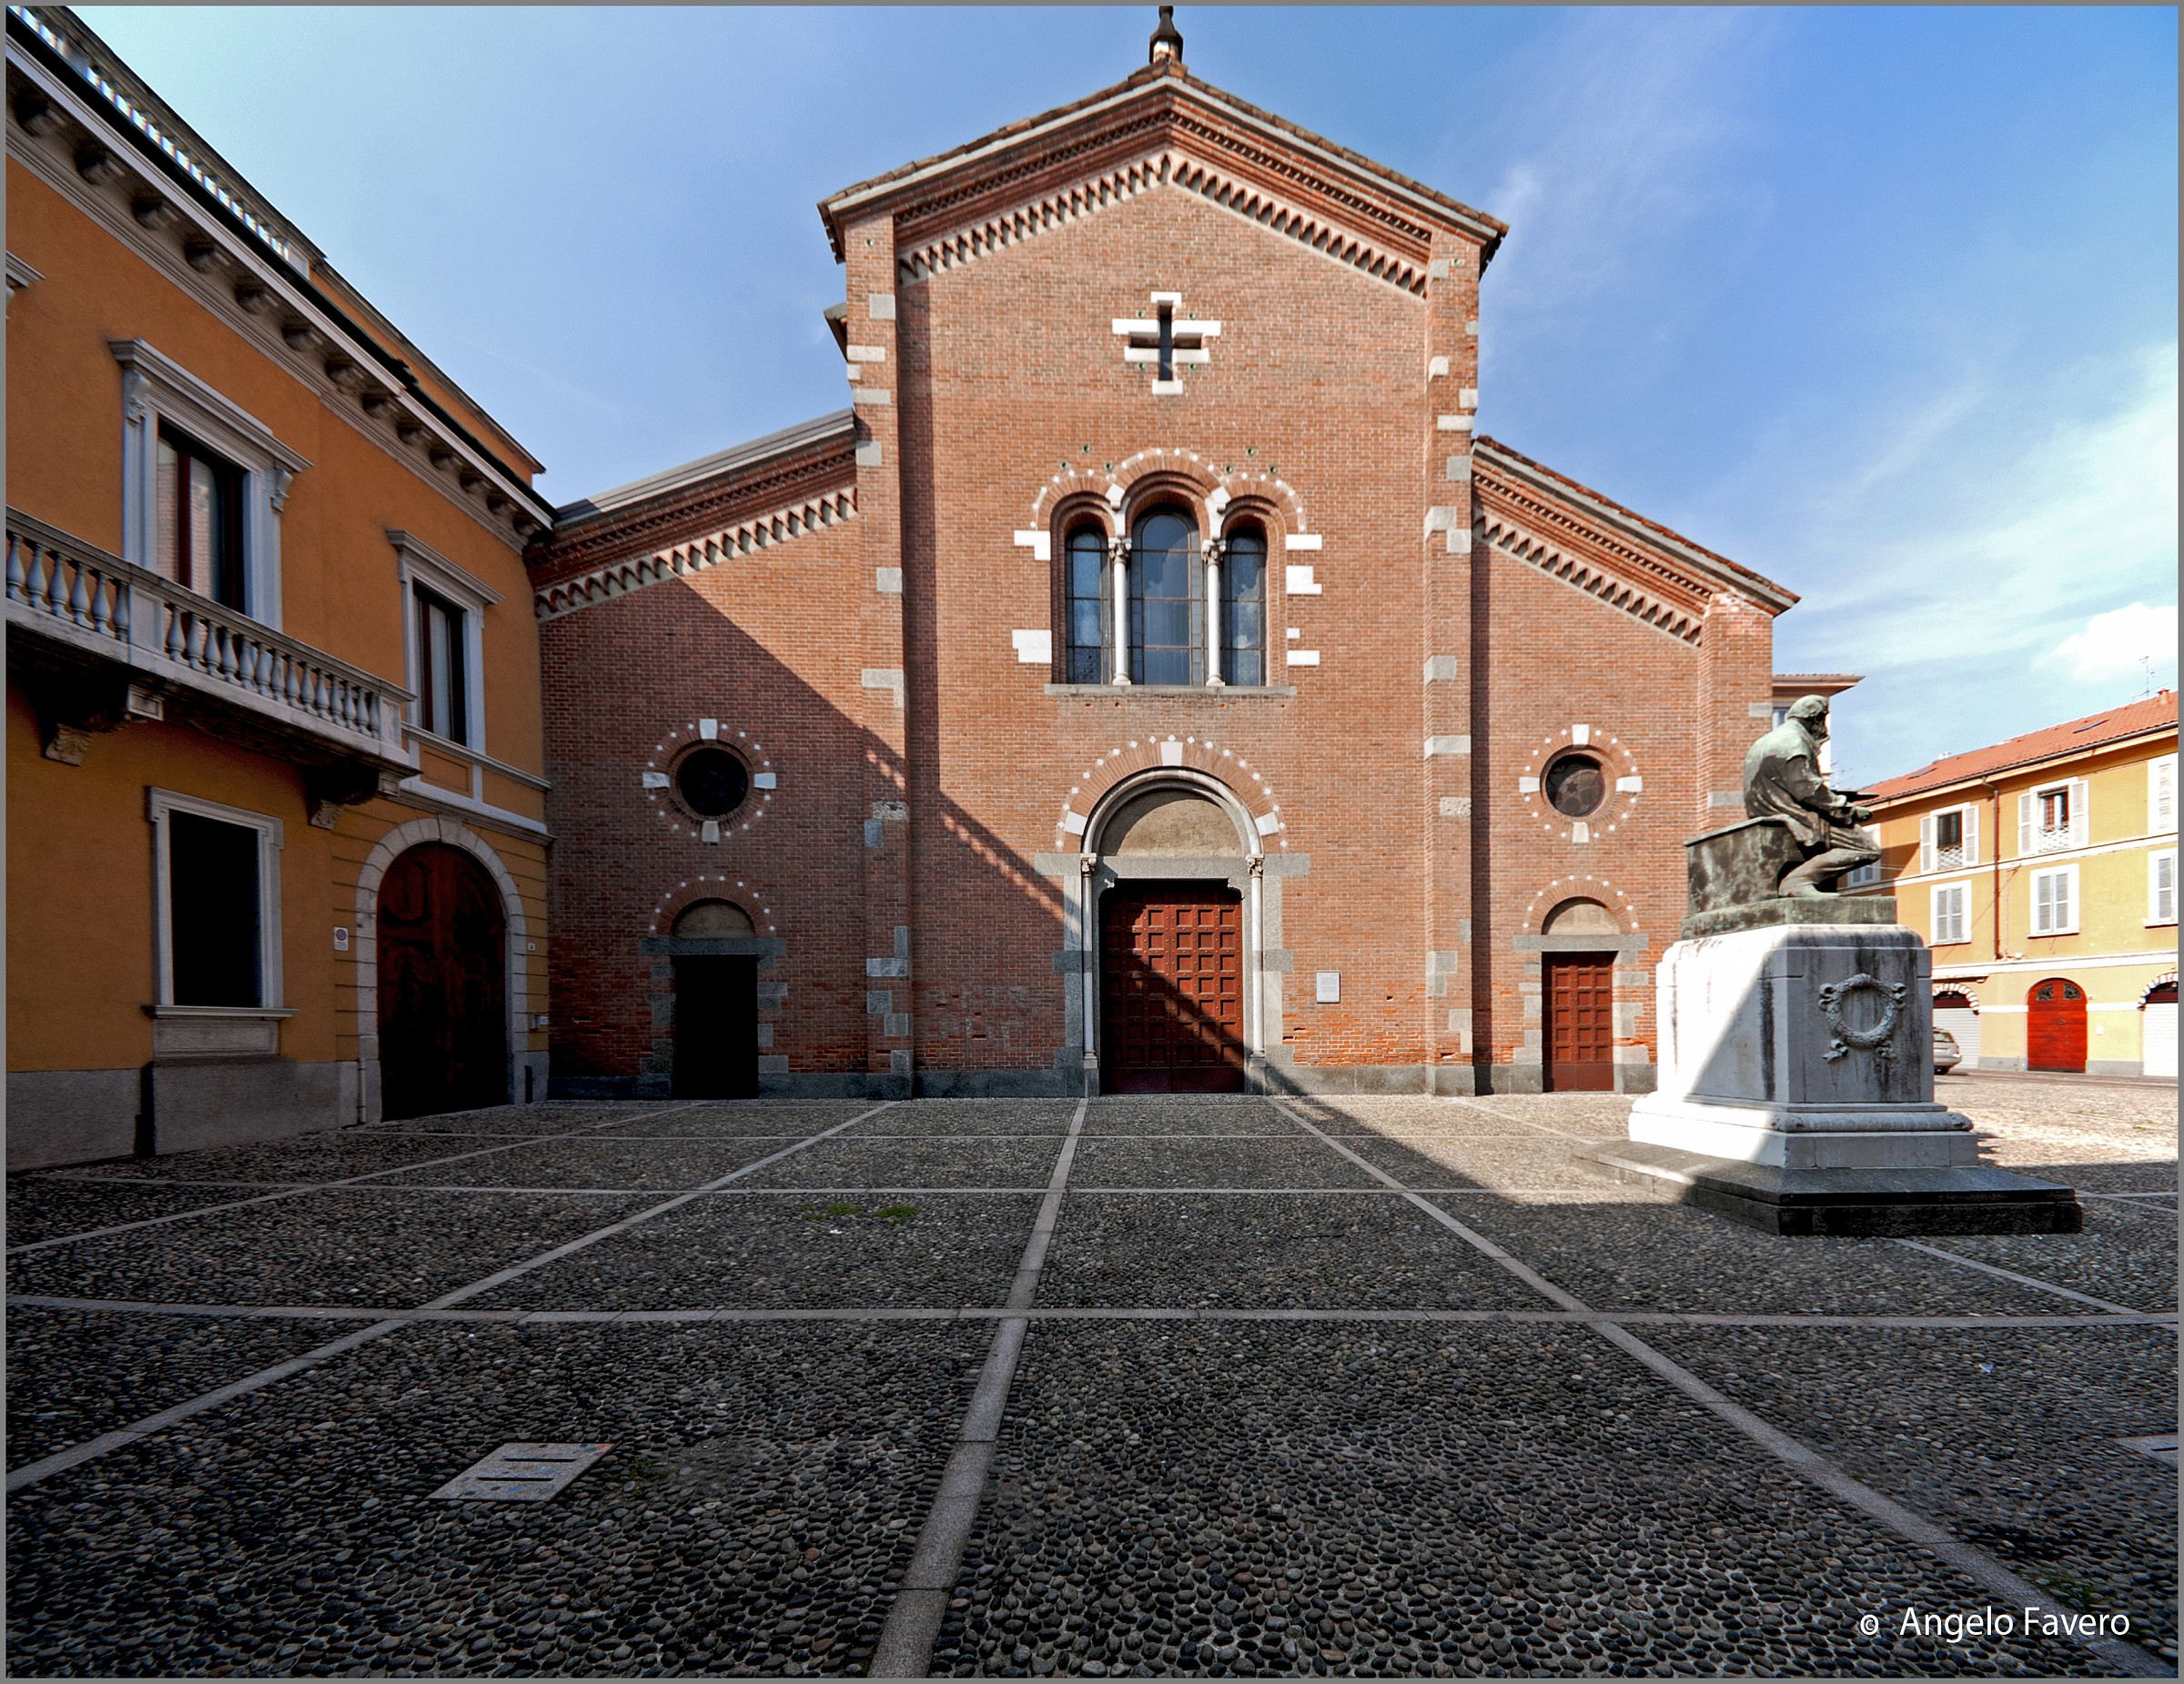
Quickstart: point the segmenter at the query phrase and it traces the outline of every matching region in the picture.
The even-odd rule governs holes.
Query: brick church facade
[[[543,667],[555,943],[551,972],[554,1086],[566,1094],[1055,1094],[1150,1089],[1443,1093],[1652,1086],[1653,963],[1683,915],[1684,838],[1737,817],[1740,757],[1771,709],[1771,627],[1790,592],[1475,431],[1482,287],[1503,224],[1195,79],[1171,35],[1119,86],[833,195],[820,209],[846,283],[833,325],[852,401],[844,411],[568,507],[531,559]]]

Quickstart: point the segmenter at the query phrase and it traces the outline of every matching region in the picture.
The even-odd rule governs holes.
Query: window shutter
[[[2175,800],[2176,756],[2158,758],[2149,764],[2149,810],[2148,827],[2149,833],[2159,834],[2176,828]]]
[[[2175,919],[2175,891],[2176,854],[2169,852],[2150,856],[2149,920],[2163,923]]]
[[[2086,779],[2074,779],[2069,781],[2069,844],[2074,847],[2086,845],[2089,833],[2089,784]]]
[[[2018,798],[2018,833],[2017,852],[2020,857],[2028,856],[2035,852],[2035,831],[2036,820],[2035,799],[2031,792],[2021,792]]]
[[[2075,923],[2074,891],[2076,883],[2076,869],[2072,868],[2057,873],[2055,893],[2055,928],[2059,931],[2070,929]]]
[[[1978,807],[1968,803],[1963,810],[1964,863],[1968,866],[1978,863]]]
[[[1919,822],[1919,869],[1921,872],[1931,872],[1935,868],[1936,844],[1936,816],[1930,813],[1921,816]]]
[[[2033,879],[2034,903],[2033,912],[2033,929],[2036,933],[2048,933],[2055,928],[2054,897],[2058,873],[2038,873]]]

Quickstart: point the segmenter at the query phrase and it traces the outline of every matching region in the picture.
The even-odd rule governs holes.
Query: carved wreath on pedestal
[[[1886,983],[1861,972],[1840,983],[1823,985],[1817,994],[1828,1026],[1834,1037],[1823,1058],[1831,1063],[1845,1056],[1853,1048],[1873,1051],[1884,1061],[1893,1058],[1893,1049],[1888,1044],[1898,1024],[1907,985]],[[1845,995],[1867,990],[1882,997],[1882,1016],[1872,1027],[1859,1028],[1847,1021],[1841,1007]]]

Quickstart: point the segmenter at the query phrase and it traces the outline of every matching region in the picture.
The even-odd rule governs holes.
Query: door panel
[[[503,1104],[508,1101],[508,1006],[504,917],[499,891],[480,864],[466,852],[444,843],[424,843],[403,853],[389,869],[379,892],[377,959],[382,1115],[399,1118]]]
[[[1241,899],[1227,887],[1159,883],[1110,891],[1102,902],[1103,1085],[1107,1092],[1237,1092],[1244,1087]]]
[[[756,957],[694,956],[674,959],[675,1012],[673,1094],[682,1098],[737,1098],[755,1096],[759,1093],[756,1024]]]
[[[1548,1091],[1613,1091],[1613,953],[1552,953],[1544,955],[1545,1039],[1545,1086]]]

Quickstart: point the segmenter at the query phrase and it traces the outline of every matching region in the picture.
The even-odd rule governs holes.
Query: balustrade
[[[140,672],[272,713],[285,723],[343,740],[367,739],[375,756],[395,761],[407,761],[399,735],[408,692],[187,590],[157,573],[119,560],[10,508],[6,519],[5,597],[10,622],[59,633],[71,644],[104,653]]]

